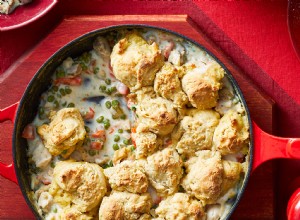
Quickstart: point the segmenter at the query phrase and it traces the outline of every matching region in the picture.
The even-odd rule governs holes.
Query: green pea
[[[60,89],[59,90],[60,94],[63,96],[67,95],[66,94],[64,89],[62,88]]]
[[[114,151],[119,150],[119,145],[117,144],[113,144],[113,149],[116,150]]]
[[[65,76],[65,71],[62,69],[56,71],[56,76],[57,78],[61,78]]]
[[[111,93],[116,92],[117,91],[116,87],[111,87],[110,89]]]
[[[124,120],[126,119],[126,115],[124,114],[119,117]]]
[[[49,102],[53,102],[55,99],[56,98],[52,95],[50,95],[49,97],[48,95],[47,101]]]
[[[84,126],[86,131],[86,132],[90,132],[90,128],[88,126]]]
[[[102,123],[104,119],[104,116],[100,116],[100,117],[95,120],[99,123]]]
[[[119,106],[119,101],[118,100],[114,100],[111,102],[112,106],[113,108],[114,106],[114,108]]]
[[[106,101],[106,103],[105,104],[108,109],[112,108],[111,107],[111,102],[110,101]]]
[[[88,151],[88,154],[91,156],[95,156],[96,155],[96,151],[91,149],[91,150]]]
[[[65,93],[67,94],[69,94],[73,91],[69,88],[71,87],[66,86],[65,89]]]
[[[112,119],[118,119],[120,117],[117,115],[112,115]]]
[[[106,90],[106,94],[110,95],[112,93],[110,89],[109,88]]]
[[[118,129],[118,133],[123,133],[123,129]]]
[[[69,107],[75,107],[75,104],[74,103],[70,103],[66,106]]]
[[[119,135],[115,135],[114,140],[116,142],[118,142],[120,140],[120,136]]]
[[[133,144],[131,147],[130,145],[130,150],[133,151],[135,150],[135,146]]]
[[[54,102],[55,109],[56,108],[60,107],[59,106],[59,103],[56,99]]]
[[[102,122],[105,123],[110,123],[109,119],[106,119]]]
[[[110,127],[110,123],[104,123],[104,127],[106,130]]]
[[[50,164],[51,168],[54,168],[55,167],[55,163],[52,161]]]
[[[130,109],[135,112],[136,111],[136,107],[134,106]]]
[[[129,145],[130,144],[130,140],[129,139],[125,139],[124,141],[123,139],[123,143],[126,145]]]
[[[110,123],[108,119],[105,119],[103,122],[104,128],[107,129],[110,127]]]
[[[53,211],[55,213],[57,213],[57,208],[54,208]]]
[[[85,63],[80,63],[80,65],[83,71],[87,70],[88,69],[87,65],[83,64]]]
[[[103,92],[107,91],[106,90],[106,86],[104,85],[102,85],[98,88]]]
[[[106,80],[105,78],[105,83],[108,85],[112,84],[111,83],[111,79],[107,78]]]
[[[95,67],[94,70],[94,74],[97,74],[99,71],[99,67]]]
[[[61,106],[65,107],[67,104],[67,102],[65,102],[61,104],[63,105]]]

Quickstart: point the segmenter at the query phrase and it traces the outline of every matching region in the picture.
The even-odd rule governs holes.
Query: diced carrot
[[[22,137],[28,139],[34,139],[35,137],[35,128],[32,124],[28,124],[24,129],[22,133]]]
[[[91,149],[100,150],[101,150],[103,146],[103,142],[102,142],[94,141],[96,142],[91,142],[91,146],[90,144]]]
[[[106,134],[105,130],[98,130],[90,136],[94,137],[92,138],[100,138],[105,141],[106,139]]]
[[[136,127],[132,127],[131,130],[132,133],[136,133]]]
[[[90,107],[89,109],[89,113],[88,111],[84,116],[84,119],[88,120],[94,118],[94,114],[95,114],[94,110]]]
[[[67,85],[78,86],[82,84],[82,78],[79,76],[78,76],[71,78],[65,77],[56,79],[54,82],[54,84],[62,84]]]

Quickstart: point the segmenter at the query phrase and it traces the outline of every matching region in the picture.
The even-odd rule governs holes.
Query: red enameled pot
[[[14,104],[4,109],[0,110],[0,123],[10,119],[14,124],[14,129],[12,137],[13,143],[12,150],[14,163],[7,165],[0,163],[0,175],[14,182],[19,185],[25,199],[27,203],[37,218],[41,218],[35,208],[32,199],[29,195],[30,190],[29,178],[27,174],[28,168],[26,153],[26,140],[20,136],[25,126],[32,121],[36,113],[39,102],[40,95],[49,87],[51,75],[60,63],[69,56],[74,57],[92,48],[92,43],[98,35],[123,28],[150,28],[165,31],[179,37],[191,42],[204,50],[219,62],[221,66],[225,69],[232,84],[235,90],[238,94],[246,108],[248,119],[251,120],[244,98],[236,82],[228,70],[217,58],[201,45],[186,37],[165,29],[143,25],[123,25],[105,28],[88,33],[76,39],[65,46],[58,51],[51,57],[45,63],[35,75],[29,84],[20,102]],[[252,126],[250,126],[250,165],[244,181],[238,194],[236,200],[233,204],[231,209],[226,218],[227,220],[234,210],[238,203],[246,186],[247,181],[250,176],[249,174],[255,170],[262,163],[269,160],[279,158],[293,158],[300,159],[300,139],[294,138],[282,138],[271,135],[263,131],[252,120]],[[288,206],[288,218],[291,220],[300,220],[300,188],[292,196]]]

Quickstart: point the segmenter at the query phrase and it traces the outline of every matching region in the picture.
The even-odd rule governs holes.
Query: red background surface
[[[165,1],[161,2],[151,1],[103,1],[91,0],[85,5],[69,0],[61,0],[48,14],[33,23],[18,29],[0,33],[0,74],[0,83],[4,81],[7,75],[11,72],[8,68],[12,68],[18,62],[18,58],[34,47],[42,39],[59,23],[63,15],[84,14],[110,15],[119,14],[188,14],[197,24],[237,65],[264,91],[276,101],[275,120],[275,135],[300,137],[300,99],[299,90],[300,80],[299,76],[300,70],[300,63],[295,54],[289,37],[287,23],[287,1],[283,0],[279,1],[213,1],[181,2]],[[287,199],[290,193],[290,184],[300,172],[300,163],[296,161],[279,161],[278,174],[275,181],[281,190],[277,193],[276,210],[280,219],[284,218],[284,212]],[[9,123],[5,123],[5,127],[9,128],[7,132],[10,139],[9,131],[12,127]],[[30,211],[24,209],[24,216],[30,216]],[[2,97],[14,91],[7,91],[7,94],[0,94],[0,104]],[[7,189],[0,185],[0,190]]]

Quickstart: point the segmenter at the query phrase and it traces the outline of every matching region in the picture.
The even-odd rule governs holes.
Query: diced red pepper
[[[131,130],[132,133],[136,133],[136,127],[132,127]]]
[[[106,134],[105,130],[98,130],[90,136],[94,137],[92,138],[99,138],[105,141],[106,139]]]
[[[103,146],[103,142],[102,142],[94,141],[96,142],[91,142],[91,146],[90,144],[91,149],[100,150],[101,150]]]
[[[65,77],[56,79],[54,82],[54,84],[61,84],[74,86],[78,86],[82,84],[82,78],[79,76],[78,76],[71,78]]]
[[[84,116],[84,119],[88,120],[94,118],[95,113],[93,109],[90,107],[89,109],[89,113],[88,111]]]
[[[28,139],[34,139],[35,137],[35,128],[32,124],[28,124],[24,129],[22,133],[22,137]]]

